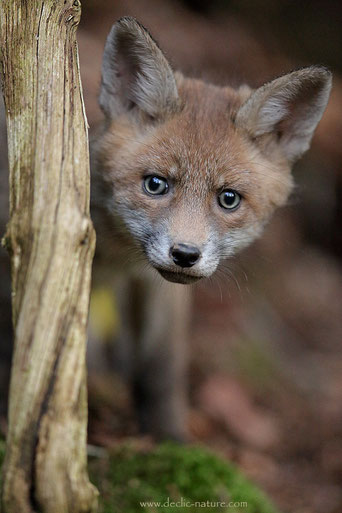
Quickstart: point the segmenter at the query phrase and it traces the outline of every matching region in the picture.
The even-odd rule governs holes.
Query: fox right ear
[[[101,107],[107,117],[113,118],[136,107],[153,118],[158,118],[176,110],[178,105],[178,93],[175,78],[171,68],[163,54],[148,32],[134,18],[124,17],[117,21],[113,26],[107,38],[104,52],[102,70],[102,80],[99,101]]]
[[[236,124],[248,132],[250,137],[257,141],[259,137],[268,134],[273,134],[278,146],[290,162],[297,160],[308,148],[315,129],[325,110],[329,97],[332,79],[331,74],[326,68],[318,66],[311,66],[293,72],[269,82],[252,93],[239,109],[236,116]]]

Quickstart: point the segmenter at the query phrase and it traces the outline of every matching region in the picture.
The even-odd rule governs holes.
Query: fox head
[[[106,191],[104,204],[109,214],[121,219],[135,241],[143,250],[150,264],[166,279],[180,283],[190,283],[212,274],[221,261],[243,248],[259,235],[275,208],[285,203],[292,189],[291,166],[308,148],[315,129],[326,107],[331,87],[331,73],[322,67],[314,66],[298,70],[276,79],[255,90],[244,86],[236,90],[229,87],[218,87],[174,73],[162,52],[150,35],[135,19],[124,17],[114,24],[105,44],[99,101],[106,118],[93,148],[95,171],[102,178]]]

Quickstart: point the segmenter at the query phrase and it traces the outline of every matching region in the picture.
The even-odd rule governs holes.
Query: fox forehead
[[[235,133],[235,128],[232,119],[239,104],[239,97],[233,89],[210,85],[198,80],[177,78],[180,103],[179,111],[169,118],[152,133],[151,142],[151,148],[157,150],[154,155],[152,150],[151,161],[155,155],[160,163],[161,155],[165,160],[166,167],[175,173],[178,169],[183,172],[190,169],[206,175],[208,171],[214,172],[216,168],[226,168],[237,162],[237,157],[241,152],[240,142]],[[210,175],[205,177],[210,179]]]
[[[267,209],[281,204],[285,201],[292,184],[289,167],[284,161],[272,162],[268,161],[251,141],[235,127],[234,118],[236,112],[246,98],[237,91],[228,87],[223,88],[205,83],[199,80],[187,79],[177,73],[177,85],[180,99],[178,111],[157,125],[140,123],[124,115],[114,120],[102,140],[102,155],[103,163],[113,182],[127,184],[128,180],[141,179],[143,174],[159,174],[174,181],[185,192],[188,188],[198,200],[203,200],[208,193],[227,187],[234,188],[247,197],[256,209]]]
[[[140,124],[135,121],[129,122],[126,116],[116,118],[105,136],[104,148],[107,154],[107,158],[111,161],[111,153],[117,159],[119,151],[135,153],[137,163],[146,166],[152,171],[163,171],[173,178],[181,178],[186,171],[196,172],[203,176],[216,187],[217,179],[224,185],[223,172],[232,168],[240,168],[242,158],[245,152],[240,136],[236,132],[233,120],[234,115],[237,109],[241,104],[241,99],[236,91],[230,88],[222,88],[205,83],[199,80],[178,78],[177,82],[179,93],[180,102],[179,110],[162,122],[155,125]],[[217,170],[217,177],[213,176]]]

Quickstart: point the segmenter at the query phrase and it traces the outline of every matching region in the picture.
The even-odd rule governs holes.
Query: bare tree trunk
[[[80,82],[75,34],[80,17],[79,0],[0,0],[1,26],[2,77],[7,119],[10,174],[10,220],[4,243],[10,251],[12,272],[12,302],[15,336],[14,355],[10,388],[9,427],[3,480],[2,505],[4,513],[22,513],[38,511],[49,513],[66,513],[90,512],[96,510],[97,492],[88,479],[86,461],[87,396],[86,389],[85,347],[92,258],[96,239],[89,215],[89,167],[87,129]]]

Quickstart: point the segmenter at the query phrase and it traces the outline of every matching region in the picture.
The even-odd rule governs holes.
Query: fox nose
[[[175,264],[183,268],[186,268],[194,266],[201,256],[200,250],[195,246],[183,243],[179,243],[173,245],[170,250],[170,254]]]

